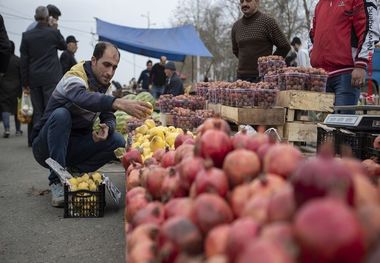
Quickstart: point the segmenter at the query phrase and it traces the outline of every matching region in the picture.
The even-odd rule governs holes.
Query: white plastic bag
[[[32,116],[33,114],[33,108],[31,100],[30,95],[23,92],[22,94],[21,103],[21,107],[23,115],[28,116]]]

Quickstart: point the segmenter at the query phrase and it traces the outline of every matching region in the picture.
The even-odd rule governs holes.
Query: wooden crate
[[[309,123],[301,122],[287,122],[283,127],[283,133],[284,139],[290,142],[299,142],[316,143],[317,141],[317,124],[308,122]]]
[[[220,110],[221,110],[220,114],[222,118],[234,123],[238,124],[253,125],[270,125],[274,126],[283,125],[285,122],[285,109],[282,107],[276,107],[267,109],[259,108],[239,108],[227,106],[222,105]]]
[[[327,112],[306,111],[302,110],[298,110],[288,109],[287,107],[286,114],[286,121],[289,122],[298,121],[311,122],[315,122],[315,123],[319,122],[323,122],[329,113]]]
[[[277,105],[283,107],[290,109],[297,110],[303,110],[325,112],[333,112],[334,103],[335,95],[332,93],[324,93],[308,91],[303,91],[290,90],[286,91],[280,91],[279,94]]]
[[[220,114],[221,112],[221,106],[222,106],[221,104],[217,104],[207,103],[207,109],[209,110],[213,110],[216,114]]]
[[[173,115],[171,114],[164,113],[160,113],[160,121],[163,127],[164,126],[172,126],[174,125],[173,120]]]

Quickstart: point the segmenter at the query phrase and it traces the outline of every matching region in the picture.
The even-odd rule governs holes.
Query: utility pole
[[[196,68],[197,73],[196,78],[196,82],[199,82],[200,80],[200,58],[201,57],[197,56],[196,66],[197,70]],[[197,26],[198,36],[199,34],[200,28],[199,24],[200,26],[200,22],[199,19],[200,21],[199,14],[200,11],[199,6],[199,0],[197,0],[197,17],[196,28]]]

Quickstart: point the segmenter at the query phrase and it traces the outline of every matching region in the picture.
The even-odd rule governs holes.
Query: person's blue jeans
[[[4,129],[5,130],[9,131],[10,127],[10,119],[11,113],[9,112],[2,112],[2,117]],[[20,123],[17,118],[17,114],[15,114],[15,125],[16,131],[20,131]]]
[[[164,86],[159,86],[153,85],[152,88],[151,92],[152,96],[156,99],[160,99],[158,98],[163,94],[164,90]]]
[[[32,144],[34,157],[38,163],[44,167],[49,168],[45,162],[46,159],[50,157],[59,163],[63,167],[67,167],[74,168],[82,173],[95,171],[111,160],[116,160],[114,150],[120,147],[125,147],[125,140],[121,134],[116,132],[109,136],[107,140],[95,143],[92,138],[92,133],[80,136],[71,136],[71,130],[72,122],[70,112],[65,108],[58,108],[54,110],[36,138],[34,139]],[[60,182],[58,176],[51,170],[49,177],[50,184]]]
[[[346,73],[327,78],[327,84],[326,91],[335,93],[335,106],[349,106],[354,105],[356,106],[359,100],[360,94],[360,89],[352,86],[351,81],[352,76],[351,73]],[[339,113],[344,114],[355,114],[355,111],[339,111]]]

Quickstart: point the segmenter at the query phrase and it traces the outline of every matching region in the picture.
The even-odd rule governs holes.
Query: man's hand
[[[23,88],[23,92],[28,95],[30,94],[30,90],[29,86],[24,86]]]
[[[360,88],[361,87],[364,85],[365,81],[366,72],[365,69],[359,68],[355,68],[352,72],[352,76],[351,85],[354,87]]]
[[[375,46],[375,48],[380,48],[380,40]]]
[[[116,110],[120,110],[125,112],[130,115],[140,119],[147,118],[145,117],[150,116],[153,110],[150,104],[149,104],[145,102],[129,100],[121,99],[116,99],[113,104],[113,108]]]
[[[92,132],[94,142],[106,141],[105,140],[107,139],[109,131],[109,127],[106,124],[102,123],[100,125],[99,123],[100,130],[98,132],[94,131],[93,130],[93,134]]]

